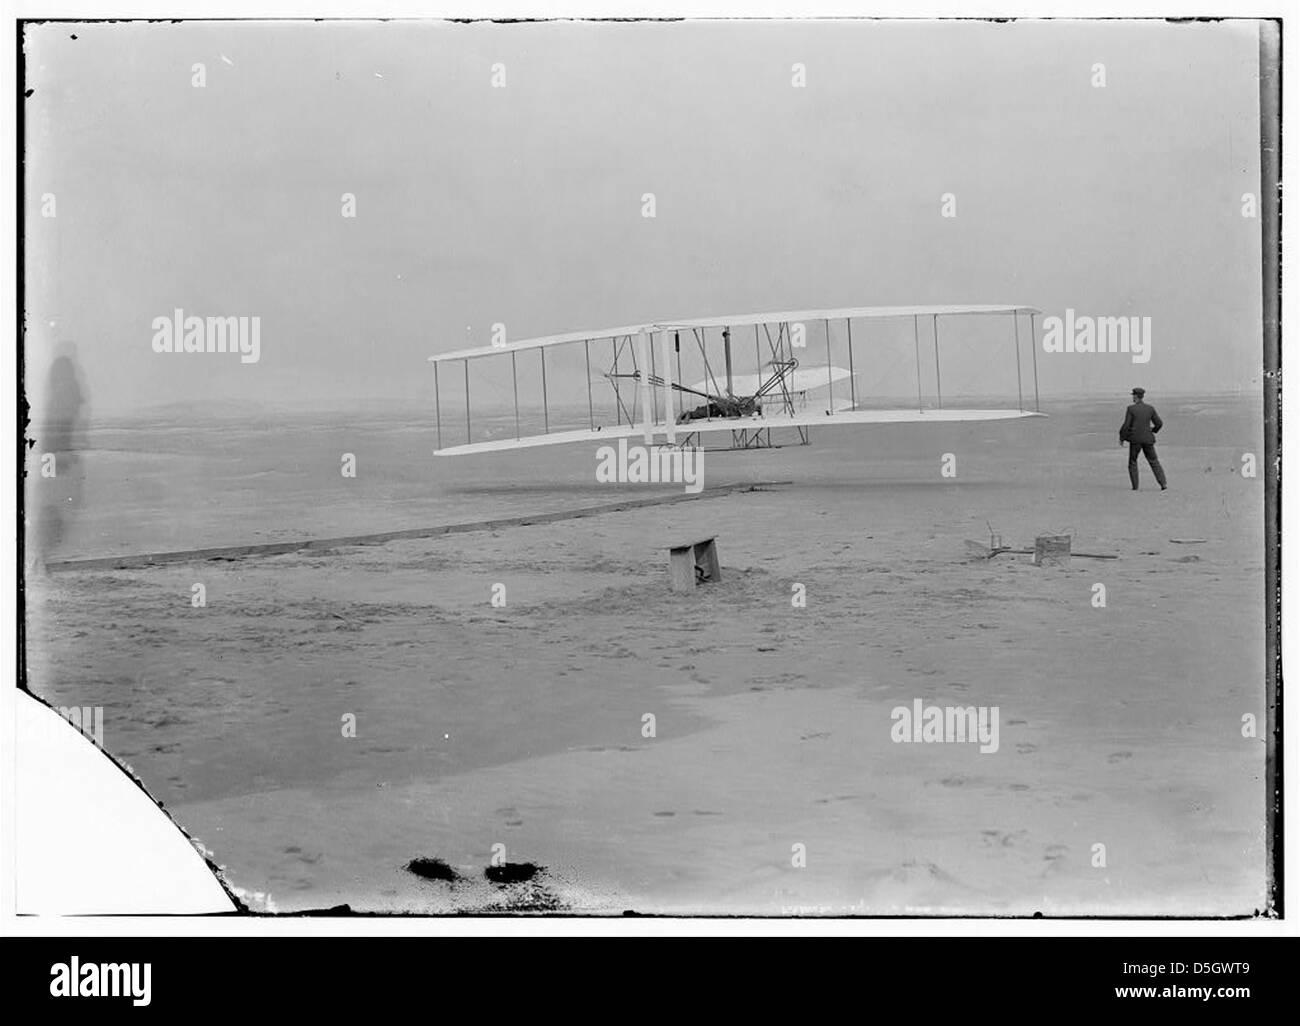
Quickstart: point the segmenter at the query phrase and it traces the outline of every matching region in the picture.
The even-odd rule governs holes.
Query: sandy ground
[[[1240,453],[1262,453],[1257,403],[1204,400],[1158,405],[1169,426],[1161,451],[1174,488],[1131,493],[1114,433],[1122,407],[1077,404],[1034,424],[820,432],[811,448],[709,458],[706,480],[792,479],[790,487],[540,525],[317,553],[38,578],[29,583],[31,689],[56,703],[105,706],[105,747],[135,770],[180,823],[206,845],[252,908],[409,910],[560,909],[578,912],[1248,914],[1264,904],[1263,741],[1242,737],[1242,715],[1264,716],[1262,478],[1242,479]],[[620,493],[591,483],[591,454],[561,451],[456,469],[425,506],[445,516],[387,513],[375,530],[515,511],[613,500]],[[1000,747],[891,742],[891,710],[914,702],[999,707]],[[1121,557],[1041,569],[1017,554],[972,561],[963,540],[987,538],[986,519],[1017,548],[1043,533],[1073,532],[1076,549]],[[716,533],[725,580],[684,595],[668,590],[666,543]],[[294,519],[251,486],[227,510],[265,541]],[[128,515],[116,533],[102,504],[83,518],[105,542],[58,555],[176,547],[129,545],[149,528]],[[543,867],[526,886],[486,882],[483,869],[499,854]],[[442,858],[463,880],[423,880],[402,868],[415,857]],[[351,508],[324,524],[322,533],[352,533],[372,523]],[[957,479],[939,477],[942,453],[958,455]],[[205,584],[207,607],[191,607],[193,583]],[[807,608],[791,606],[793,584],[806,586]],[[1106,585],[1106,608],[1092,606],[1095,583]],[[506,586],[505,608],[489,603],[496,583]],[[356,715],[356,738],[342,736],[346,715]]]

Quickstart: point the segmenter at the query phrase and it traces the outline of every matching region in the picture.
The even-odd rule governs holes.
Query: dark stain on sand
[[[508,885],[529,882],[544,871],[543,867],[538,866],[532,863],[505,863],[501,865],[490,865],[485,870],[485,876],[492,882],[501,885]]]
[[[405,869],[421,878],[446,882],[454,884],[461,879],[456,870],[440,858],[417,857],[406,864]]]

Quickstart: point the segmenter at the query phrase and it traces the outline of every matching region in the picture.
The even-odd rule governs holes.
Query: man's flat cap
[[[1136,387],[1132,389],[1132,395],[1140,399],[1144,397],[1145,393],[1144,388],[1140,387]]]

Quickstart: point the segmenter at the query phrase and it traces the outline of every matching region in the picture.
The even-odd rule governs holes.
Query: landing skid
[[[688,432],[678,444],[680,448],[697,448],[707,452],[744,451],[758,449],[776,449],[792,445],[810,445],[810,428],[797,425],[793,430],[798,434],[798,442],[780,443],[772,442],[772,428],[746,428],[731,430],[731,445],[709,447],[703,444],[703,434],[699,432]]]

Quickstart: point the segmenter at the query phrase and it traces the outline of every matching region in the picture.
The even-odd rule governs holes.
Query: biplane
[[[546,336],[457,350],[428,357],[433,367],[438,456],[454,456],[642,436],[647,445],[704,446],[706,435],[726,449],[772,448],[780,444],[809,444],[811,426],[1000,420],[1040,416],[1034,320],[1041,311],[1024,305],[867,307],[747,314],[659,322]],[[989,409],[944,404],[940,335],[963,318],[1005,318],[1006,340],[1014,344],[1017,405]],[[882,403],[860,392],[855,364],[854,327],[858,327],[858,359],[879,322],[909,322],[914,353],[916,404]],[[445,413],[442,379],[457,363],[463,385],[464,441]],[[1027,316],[1033,378],[1033,410],[1026,409],[1021,354],[1021,320]],[[487,399],[471,388],[471,366],[486,367],[490,361],[502,369]],[[548,357],[551,381],[585,384],[585,405],[579,395],[557,408],[548,388]],[[525,384],[540,384],[541,402],[520,404],[521,359],[536,367],[536,377],[525,364]],[[931,376],[922,372],[922,321],[928,349],[933,346],[933,391],[927,394]],[[597,385],[608,390],[599,410],[594,396]],[[475,435],[474,402],[480,401],[479,436]],[[837,363],[832,351],[837,348],[847,356],[847,367]]]

